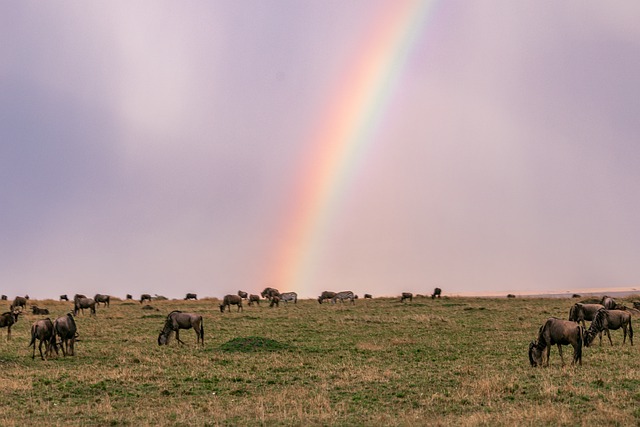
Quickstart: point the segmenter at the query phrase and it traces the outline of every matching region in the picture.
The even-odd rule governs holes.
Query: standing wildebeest
[[[370,294],[364,294],[364,298],[367,299],[372,299],[372,295]]]
[[[176,310],[171,312],[167,317],[163,328],[158,337],[158,345],[167,345],[170,336],[173,331],[176,335],[176,340],[183,345],[185,343],[179,339],[179,329],[188,329],[193,328],[196,333],[197,339],[197,344],[200,343],[204,346],[204,338],[203,317],[200,315],[189,313],[185,313]]]
[[[55,337],[54,326],[52,322],[48,317],[46,319],[35,321],[31,328],[31,341],[29,346],[33,346],[32,359],[35,359],[35,342],[37,338],[39,341],[39,346],[38,346],[40,354],[42,360],[46,360],[45,356],[49,357],[53,346],[55,342]],[[45,343],[45,352],[43,356],[42,347]]]
[[[583,327],[587,328],[584,320],[593,321],[595,317],[598,310],[604,308],[601,304],[591,304],[575,303],[571,308],[569,314],[569,321],[582,322]]]
[[[8,331],[7,340],[11,339],[11,326],[17,322],[19,317],[20,311],[13,310],[15,311],[6,312],[0,315],[0,328],[7,327]]]
[[[249,301],[248,305],[251,306],[255,303],[259,305],[260,301],[260,297],[259,295],[251,294],[248,299]]]
[[[434,290],[433,294],[431,296],[432,299],[439,298],[441,297],[442,289],[438,287],[437,286]]]
[[[20,307],[26,309],[27,302],[28,298],[28,296],[24,297],[16,296],[13,302],[10,307],[11,312],[12,311],[18,307]]]
[[[615,300],[614,299],[607,296],[603,296],[600,303],[604,306],[605,309],[610,310],[618,309],[619,307]]]
[[[602,308],[597,313],[586,334],[585,341],[585,346],[589,347],[595,338],[596,333],[600,332],[604,332],[608,337],[611,345],[613,345],[610,335],[609,330],[616,330],[622,327],[624,336],[623,341],[623,345],[626,343],[627,328],[631,345],[633,345],[633,332],[630,312],[619,310],[609,310]],[[602,335],[600,335],[600,344],[601,346]]]
[[[34,305],[32,307],[32,313],[38,315],[47,315],[49,314],[49,310],[45,308],[40,308]]]
[[[517,297],[513,294],[507,294],[507,296],[505,297],[510,298],[515,298]]]
[[[150,294],[142,294],[140,300],[141,305],[145,300],[151,302],[151,298]]]
[[[330,300],[334,302],[336,302],[332,300],[335,298],[336,294],[336,292],[328,291],[323,291],[321,295],[318,297],[318,301],[321,305],[324,301]]]
[[[8,299],[7,295],[4,295],[4,294],[0,296],[0,300],[7,301],[5,300],[9,300]]]
[[[126,300],[132,300],[133,298],[131,294],[126,294]]]
[[[109,306],[110,304],[110,297],[109,295],[97,294],[94,297],[96,304],[98,307],[100,303],[102,303],[106,306]]]
[[[280,296],[280,292],[276,289],[275,288],[267,287],[262,291],[261,296],[264,298],[271,299],[275,296]]]
[[[197,294],[193,293],[187,293],[184,299],[185,300],[197,300]]]
[[[225,307],[228,307],[228,311],[230,312],[230,306],[233,305],[237,305],[238,309],[237,310],[238,312],[242,310],[243,310],[242,302],[242,298],[241,297],[237,295],[233,295],[229,294],[230,295],[226,295],[223,299],[223,302],[220,306],[220,311],[224,313]]]
[[[336,303],[339,299],[343,304],[344,300],[350,300],[352,304],[355,304],[355,297],[353,292],[351,291],[342,291],[337,293],[336,293],[334,297],[333,298],[333,302]]]
[[[56,319],[54,323],[54,334],[60,338],[60,345],[65,357],[68,355],[73,356],[75,355],[74,346],[77,336],[78,337],[76,324],[72,313],[68,313]],[[54,347],[55,348],[56,344],[54,335]]]
[[[281,296],[275,295],[271,297],[270,307],[274,307],[275,306],[279,307],[280,297]]]
[[[60,295],[59,300],[62,301],[69,301],[68,297],[65,293],[64,295]]]
[[[556,344],[562,361],[562,365],[565,365],[562,352],[562,345],[573,345],[574,351],[572,365],[576,363],[582,364],[582,350],[583,344],[584,328],[572,321],[563,320],[552,317],[548,319],[539,331],[538,339],[530,343],[529,348],[529,359],[532,366],[548,366],[551,346]]]
[[[92,315],[96,315],[96,303],[94,299],[88,298],[75,298],[74,301],[74,311],[73,313],[76,317],[81,309],[84,315],[84,309],[86,308],[90,309]]]
[[[297,303],[297,293],[295,292],[288,292],[280,294],[280,301],[287,302],[292,301],[295,303]]]
[[[240,290],[238,290],[237,295],[241,297],[243,299],[248,299],[248,293]]]
[[[413,294],[408,292],[403,292],[401,298],[401,302],[403,302],[407,299],[409,299],[411,302],[413,298]]]

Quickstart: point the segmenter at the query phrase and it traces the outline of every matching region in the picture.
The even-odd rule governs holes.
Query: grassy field
[[[79,315],[76,319],[80,335],[75,357],[54,357],[47,361],[31,358],[29,329],[32,322],[44,316],[24,315],[13,328],[11,341],[6,342],[6,329],[0,329],[0,374],[3,397],[0,401],[0,426],[20,425],[35,422],[47,425],[468,425],[640,425],[640,360],[637,346],[622,345],[622,331],[612,331],[614,346],[598,344],[584,351],[582,367],[561,366],[557,348],[552,348],[550,368],[530,368],[527,355],[528,345],[548,316],[567,318],[571,299],[514,299],[442,298],[400,303],[398,299],[358,300],[356,304],[319,304],[313,299],[279,307],[245,307],[244,312],[220,313],[217,300],[151,302],[159,311],[142,310],[138,302],[114,301],[109,308],[99,309],[96,317]],[[205,347],[197,348],[193,330],[181,332],[185,347],[172,340],[168,346],[159,347],[156,340],[166,314],[175,308],[204,315]],[[72,304],[47,300],[34,303],[50,309],[54,318],[67,312]],[[565,359],[570,364],[572,349],[566,346]]]

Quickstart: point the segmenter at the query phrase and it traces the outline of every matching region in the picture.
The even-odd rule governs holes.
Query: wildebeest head
[[[541,366],[542,364],[542,350],[539,346],[537,341],[532,341],[529,345],[529,357],[530,363],[532,367]]]
[[[162,330],[159,334],[158,339],[158,345],[168,345],[169,340],[171,333],[173,330],[172,323],[170,319],[167,319]]]

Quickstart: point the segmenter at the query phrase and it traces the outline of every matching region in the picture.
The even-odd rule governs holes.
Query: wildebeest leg
[[[8,326],[8,331],[7,340],[8,342],[11,338],[11,325]]]
[[[42,360],[46,360],[43,354],[42,350],[42,346],[44,342],[44,340],[40,340],[39,345],[39,349],[40,355]],[[46,353],[46,347],[45,349],[45,355]],[[35,350],[35,345],[34,348]]]
[[[179,329],[176,329],[175,331],[176,339],[178,342],[184,345],[184,342],[181,341],[179,337]]]
[[[547,345],[545,349],[545,356],[546,360],[542,363],[546,363],[545,364],[544,366],[549,366],[550,350],[551,346],[549,345]]]
[[[565,363],[563,357],[562,348],[561,344],[557,344],[559,354],[561,358],[562,366],[565,366]]]
[[[610,333],[608,329],[605,329],[606,334],[610,342],[611,346],[613,346],[612,339],[611,341]]]

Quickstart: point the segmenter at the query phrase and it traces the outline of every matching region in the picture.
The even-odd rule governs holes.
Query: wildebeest
[[[569,314],[569,321],[582,322],[583,327],[587,328],[584,320],[593,321],[598,310],[604,307],[600,304],[591,304],[575,303],[571,308]]]
[[[280,296],[280,292],[276,289],[275,288],[267,287],[262,291],[261,296],[264,298],[271,299],[275,296]]]
[[[94,300],[96,303],[96,305],[100,305],[98,304],[102,303],[106,306],[109,306],[110,304],[110,297],[109,295],[97,294],[94,296]]]
[[[158,300],[156,301],[160,301],[167,300],[168,298],[162,295],[155,294],[153,299]]]
[[[82,294],[75,294],[74,296],[74,300],[80,298],[87,298],[86,295]]]
[[[132,300],[133,298],[131,294],[126,294],[126,300]]]
[[[280,294],[280,301],[282,301],[287,303],[290,301],[294,301],[292,302],[297,303],[297,293],[295,292],[288,292]]]
[[[240,290],[238,290],[237,295],[241,297],[243,299],[247,299],[248,297],[248,293]]]
[[[437,286],[434,290],[433,294],[431,296],[432,299],[439,298],[441,297],[442,289],[438,287]]]
[[[604,332],[609,339],[611,345],[613,345],[610,335],[609,330],[616,330],[622,328],[624,336],[623,341],[623,346],[626,341],[627,333],[627,328],[631,345],[633,345],[633,332],[630,313],[622,310],[609,310],[602,308],[597,312],[595,317],[586,333],[585,342],[585,346],[589,347],[595,338],[596,333],[600,332]],[[600,334],[600,346],[601,344],[602,337]]]
[[[242,310],[243,310],[242,302],[242,298],[240,297],[241,296],[228,294],[223,298],[223,302],[220,306],[220,311],[224,313],[225,307],[228,307],[228,311],[230,312],[230,306],[233,305],[237,305],[237,310],[238,312]]]
[[[67,314],[57,318],[54,323],[55,336],[60,338],[60,345],[64,356],[68,355],[73,356],[75,355],[74,345],[78,336],[76,324],[72,313],[67,313]],[[54,349],[55,347],[55,337],[54,338]]]
[[[364,298],[367,299],[372,299],[372,295],[370,294],[364,294]]]
[[[607,296],[603,296],[600,303],[604,306],[605,309],[609,310],[613,310],[618,308],[618,304],[616,303],[614,299]]]
[[[336,295],[336,292],[328,291],[323,291],[321,295],[318,297],[318,301],[321,305],[324,301],[330,300],[333,301],[333,299]]]
[[[574,294],[573,293],[572,298],[581,298],[581,295],[579,294]]]
[[[351,291],[343,291],[336,293],[337,294],[333,297],[333,301],[335,304],[339,299],[342,303],[345,300],[350,300],[352,304],[355,304],[355,296],[353,292]]]
[[[411,302],[413,298],[413,294],[408,292],[403,292],[401,296],[401,302],[403,302],[407,299],[409,299]]]
[[[634,308],[640,310],[640,302],[633,302]]]
[[[65,293],[64,295],[60,295],[59,300],[62,301],[69,301],[68,297]]]
[[[96,303],[94,299],[88,298],[75,298],[74,301],[74,309],[73,313],[76,317],[81,309],[84,315],[84,309],[86,308],[90,309],[91,314],[94,315],[96,314]]]
[[[507,294],[507,296],[505,297],[510,298],[515,298],[517,297],[513,294]]]
[[[185,300],[197,300],[197,294],[193,293],[187,293],[184,299]]]
[[[7,327],[8,331],[7,340],[11,340],[11,328],[18,320],[19,315],[20,311],[15,310],[13,311],[6,312],[0,315],[0,328]]]
[[[55,342],[55,337],[54,326],[52,322],[49,318],[47,318],[34,322],[31,328],[31,341],[28,347],[33,346],[32,359],[35,359],[35,343],[36,339],[40,341],[38,347],[40,354],[42,360],[46,360],[46,357],[50,356],[52,348]],[[45,346],[45,352],[43,355],[42,348],[43,343]]]
[[[9,300],[8,299],[7,295],[4,295],[4,294],[0,296],[0,300],[7,301],[5,300]]]
[[[142,294],[140,300],[141,305],[145,300],[151,302],[151,298],[150,294]]]
[[[11,304],[10,309],[12,311],[19,307],[26,309],[27,302],[28,298],[28,296],[24,297],[16,296],[14,299],[13,303]]]
[[[47,315],[49,314],[49,310],[45,308],[40,308],[34,305],[32,307],[32,313],[38,315]]]
[[[185,313],[176,310],[171,312],[167,317],[163,328],[158,337],[158,345],[167,345],[172,332],[176,333],[176,340],[183,345],[185,343],[179,339],[179,330],[193,328],[196,333],[197,339],[197,344],[201,343],[204,347],[204,339],[203,316],[191,313]]]
[[[275,306],[279,307],[280,297],[281,296],[275,295],[271,297],[270,307],[274,307]]]
[[[260,301],[260,297],[259,295],[251,294],[248,299],[249,301],[248,305],[251,306],[255,303],[259,305]]]
[[[538,337],[536,341],[532,341],[529,346],[529,358],[531,366],[548,366],[551,346],[557,344],[563,367],[565,363],[562,352],[562,345],[572,345],[574,350],[572,365],[576,363],[582,364],[582,350],[583,344],[584,328],[572,321],[563,320],[552,317],[548,319],[542,327],[540,327]]]

